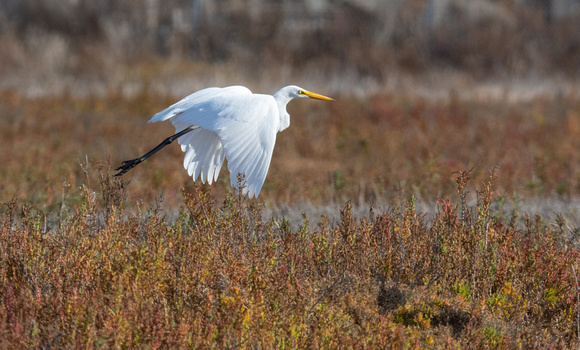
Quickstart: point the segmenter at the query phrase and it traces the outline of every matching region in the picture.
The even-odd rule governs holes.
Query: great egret
[[[210,184],[217,179],[225,157],[227,161],[232,186],[236,187],[238,174],[245,174],[245,186],[243,193],[253,197],[257,197],[265,180],[274,148],[277,133],[287,128],[290,124],[290,117],[286,109],[288,102],[295,98],[312,98],[321,100],[334,101],[330,98],[293,85],[282,88],[272,95],[254,94],[247,88],[242,86],[234,86],[222,88],[206,88],[190,95],[152,117],[149,122],[170,120],[176,129],[176,134],[167,138],[156,147],[141,157],[123,162],[115,176],[122,175],[176,139],[185,153],[184,166],[195,181],[200,176],[202,181]]]

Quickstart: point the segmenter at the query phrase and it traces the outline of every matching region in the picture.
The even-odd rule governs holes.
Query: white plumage
[[[333,100],[327,97],[307,91],[297,86],[288,86],[281,89],[273,95],[255,94],[243,86],[232,86],[224,88],[206,88],[190,95],[152,117],[149,122],[170,120],[176,129],[176,135],[184,153],[184,166],[190,176],[210,184],[217,179],[224,160],[227,159],[231,185],[236,186],[239,174],[245,174],[245,184],[244,193],[252,197],[257,197],[264,183],[271,159],[276,139],[276,134],[290,126],[290,117],[286,110],[287,103],[294,98],[313,98],[325,100]],[[116,175],[121,175],[166,145],[174,140],[169,138],[145,156],[126,162],[120,167],[122,171]],[[185,133],[178,137],[179,132]]]

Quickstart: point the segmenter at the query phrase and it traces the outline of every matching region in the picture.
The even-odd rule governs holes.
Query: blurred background
[[[479,87],[474,93],[503,95],[500,84],[512,84],[513,93],[538,93],[571,88],[565,84],[577,80],[580,69],[580,0],[176,0],[0,0],[0,88],[16,89],[32,96],[59,93],[89,94],[117,90],[129,95],[144,88],[179,95],[210,85],[229,85],[238,83],[269,92],[289,83],[297,83],[329,93],[366,94],[370,92],[399,90],[439,97],[451,90]]]
[[[17,197],[48,209],[72,205],[84,195],[78,190],[85,185],[100,193],[101,175],[126,160],[143,154],[174,131],[170,124],[147,125],[150,116],[186,95],[209,86],[246,85],[255,92],[272,93],[284,85],[294,84],[336,98],[334,103],[291,102],[292,126],[278,137],[271,167],[260,198],[268,204],[306,202],[317,204],[353,200],[360,204],[393,201],[413,195],[428,201],[447,196],[457,199],[455,180],[458,171],[472,170],[470,200],[475,201],[478,186],[493,172],[499,202],[507,198],[553,198],[569,201],[580,196],[580,0],[88,0],[0,0],[0,194],[0,203]],[[179,190],[193,183],[181,166],[182,154],[176,145],[127,175],[129,201],[148,203],[163,195],[168,206],[178,207],[182,201]],[[229,189],[225,169],[213,191],[220,197]]]

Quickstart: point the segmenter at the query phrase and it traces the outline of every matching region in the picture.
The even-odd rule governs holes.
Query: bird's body
[[[210,184],[217,179],[225,158],[227,159],[231,185],[236,186],[239,174],[244,174],[245,186],[243,193],[255,198],[259,194],[267,174],[273,151],[277,133],[289,127],[291,118],[285,108],[289,101],[298,97],[333,100],[327,97],[307,91],[296,86],[288,86],[281,89],[273,95],[255,94],[243,86],[232,86],[224,88],[206,88],[190,95],[152,117],[149,122],[170,120],[176,129],[176,133],[143,157],[124,162],[117,175],[121,175],[150,156],[177,138],[185,154],[184,166],[195,181],[200,176],[202,181]]]

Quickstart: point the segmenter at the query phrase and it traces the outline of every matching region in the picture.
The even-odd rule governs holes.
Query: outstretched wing
[[[210,183],[217,178],[225,157],[228,161],[231,185],[236,186],[238,173],[244,174],[246,186],[243,193],[256,198],[262,187],[270,164],[279,123],[278,107],[273,97],[268,95],[252,94],[248,88],[238,86],[223,88],[210,88],[199,91],[185,98],[161,112],[153,116],[149,122],[171,120],[177,132],[193,125],[202,127],[177,139],[185,153],[184,166],[195,180],[200,174],[202,180]]]

